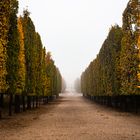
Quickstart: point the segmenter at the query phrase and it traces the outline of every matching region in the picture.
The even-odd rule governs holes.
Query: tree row
[[[108,35],[103,44],[98,55],[90,64],[82,74],[81,77],[81,89],[84,96],[87,96],[100,103],[125,109],[137,108],[140,107],[140,102],[139,104],[140,96],[140,2],[137,0],[130,0],[123,14],[123,24],[121,28],[117,25],[111,27]]]
[[[18,0],[5,0],[0,2],[0,113],[4,107],[8,105],[9,111],[9,115],[12,115],[12,108],[14,104],[14,109],[16,113],[20,112],[22,110],[30,109],[33,107],[38,107],[41,98],[44,102],[48,102],[54,95],[58,96],[61,91],[61,86],[62,78],[58,68],[55,65],[50,52],[46,53],[45,48],[42,43],[41,38],[38,32],[36,32],[34,24],[30,17],[30,13],[24,9],[23,16],[17,17],[18,9]]]

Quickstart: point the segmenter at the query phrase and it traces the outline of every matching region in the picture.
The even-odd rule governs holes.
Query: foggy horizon
[[[117,1],[119,0],[108,0],[103,2],[96,0],[70,0],[72,1],[64,0],[47,0],[43,1],[43,0],[38,1],[28,0],[19,0],[19,14],[22,14],[23,9],[28,8],[31,17],[35,25],[37,31],[41,36],[43,44],[46,48],[46,52],[50,51],[54,60],[56,65],[59,69],[66,82],[68,87],[73,87],[73,84],[76,78],[80,78],[81,74],[93,59],[95,59],[103,43],[106,38],[108,33],[111,26],[117,24],[120,26],[122,25],[122,14],[129,0]]]

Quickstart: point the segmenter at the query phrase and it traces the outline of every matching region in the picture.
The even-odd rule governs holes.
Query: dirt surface
[[[34,110],[23,113],[7,118],[0,120],[0,140],[140,140],[140,116],[138,115],[115,111],[113,109],[101,106],[91,102],[89,100],[85,99],[79,94],[68,93],[66,94],[62,94],[59,99],[47,105],[43,106],[39,109]]]

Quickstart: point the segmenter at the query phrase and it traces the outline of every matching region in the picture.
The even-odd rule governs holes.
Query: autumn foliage
[[[137,110],[138,107],[140,107],[139,101],[140,97],[140,0],[130,0],[123,14],[123,24],[122,28],[117,25],[111,27],[110,31],[101,48],[100,51],[95,60],[94,59],[82,74],[81,77],[81,88],[83,95],[103,104],[107,104],[113,106],[125,109],[135,108]]]
[[[12,109],[14,104],[14,109],[16,113],[39,106],[41,102],[46,103],[51,100],[55,97],[58,97],[61,90],[61,82],[62,78],[60,73],[53,60],[49,52],[47,53],[45,48],[42,43],[41,38],[38,32],[36,32],[35,26],[31,18],[30,19],[30,14],[27,9],[23,11],[23,16],[17,17],[18,9],[18,0],[5,0],[0,2],[0,108],[4,109],[3,108],[4,106],[9,108],[9,115],[12,115],[13,110]],[[6,99],[6,106],[4,105],[5,103],[4,99]],[[7,107],[7,102],[9,104]]]

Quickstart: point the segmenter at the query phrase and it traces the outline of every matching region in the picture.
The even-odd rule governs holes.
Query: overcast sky
[[[36,27],[36,31],[40,33],[42,40],[43,44],[46,48],[47,51],[51,51],[54,60],[60,71],[62,75],[69,85],[72,84],[75,79],[81,75],[81,74],[92,60],[95,58],[99,51],[103,42],[108,34],[110,26],[116,24],[122,25],[122,14],[129,0],[19,0],[19,12],[22,13],[23,9],[28,6],[28,9],[31,13],[31,17]]]

